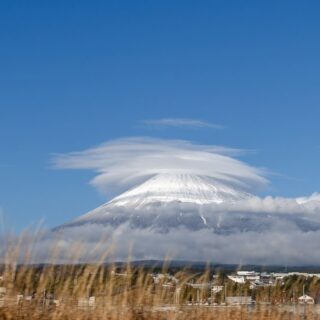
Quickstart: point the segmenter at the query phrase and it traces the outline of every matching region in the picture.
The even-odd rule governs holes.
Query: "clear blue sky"
[[[0,205],[7,221],[19,230],[43,218],[49,227],[69,220],[103,203],[106,199],[87,183],[93,172],[51,170],[50,165],[51,154],[81,150],[114,138],[141,135],[164,138],[179,138],[204,143],[257,150],[241,159],[255,166],[266,167],[280,175],[271,176],[272,184],[266,193],[285,196],[305,195],[320,190],[320,125],[320,5],[318,1],[82,1],[27,1],[1,0],[0,8]],[[200,119],[226,126],[223,130],[212,129],[154,128],[141,124],[143,119],[179,118]]]

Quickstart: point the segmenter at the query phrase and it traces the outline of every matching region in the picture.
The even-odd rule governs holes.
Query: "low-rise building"
[[[253,271],[237,271],[236,275],[229,275],[228,278],[234,282],[241,284],[243,284],[247,281],[255,281],[260,280],[260,273]]]
[[[158,284],[164,282],[170,282],[176,284],[179,282],[177,278],[169,274],[155,273],[154,273],[150,275],[152,277],[155,284]]]
[[[244,276],[234,275],[228,275],[228,279],[229,279],[234,282],[236,283],[243,284],[245,283],[245,278]]]
[[[315,303],[313,298],[305,294],[303,295],[302,296],[298,298],[299,304],[313,304]]]

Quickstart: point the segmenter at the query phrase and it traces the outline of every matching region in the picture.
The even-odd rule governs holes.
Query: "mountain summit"
[[[191,229],[204,227],[207,228],[212,224],[217,225],[222,218],[218,215],[210,215],[207,211],[207,206],[214,206],[218,208],[220,205],[229,204],[248,199],[253,196],[248,193],[207,177],[187,174],[170,174],[166,173],[156,175],[139,185],[123,193],[97,208],[62,226],[62,228],[67,227],[94,223],[96,224],[111,225],[115,227],[128,222],[132,228],[150,228],[163,231],[180,226],[184,226]]]
[[[127,206],[140,207],[157,202],[166,202],[176,201],[189,203],[204,204],[214,203],[219,204],[228,201],[236,201],[248,198],[250,195],[244,192],[239,191],[220,182],[214,181],[210,178],[187,174],[158,174],[140,185],[118,196],[108,203],[117,206]]]

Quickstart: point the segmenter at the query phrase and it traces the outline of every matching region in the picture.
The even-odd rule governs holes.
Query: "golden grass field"
[[[19,260],[21,256],[19,245],[6,248],[4,261],[1,267],[1,273],[0,287],[6,289],[0,298],[0,319],[58,319],[129,319],[174,319],[178,320],[191,319],[258,319],[320,319],[320,315],[316,305],[308,306],[298,306],[295,299],[301,294],[302,285],[307,285],[307,290],[316,296],[320,290],[320,280],[315,278],[307,281],[299,278],[287,280],[285,284],[277,285],[271,288],[263,289],[252,292],[247,284],[243,285],[235,285],[227,281],[222,272],[215,281],[228,289],[214,295],[205,285],[211,281],[213,271],[208,268],[201,272],[196,272],[187,268],[174,270],[168,270],[168,263],[164,262],[161,268],[157,267],[134,267],[130,262],[119,265],[104,263],[106,256],[102,257],[100,262],[89,264],[60,264],[54,263],[42,265],[32,264],[28,253],[23,252],[23,263]],[[233,306],[225,304],[225,294],[232,296],[254,296],[256,306],[239,305]],[[189,286],[190,283],[201,285],[199,290]],[[155,282],[154,274],[164,275]],[[74,253],[75,249],[70,250]]]

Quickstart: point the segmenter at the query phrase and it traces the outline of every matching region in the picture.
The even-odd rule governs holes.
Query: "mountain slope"
[[[320,223],[295,214],[280,214],[264,212],[248,212],[241,210],[241,203],[254,197],[250,194],[206,177],[184,174],[160,174],[155,176],[138,186],[127,191],[101,206],[58,228],[62,229],[90,224],[110,226],[115,229],[126,224],[133,229],[149,229],[161,233],[165,233],[178,228],[185,228],[192,231],[204,229],[208,229],[217,234],[230,234],[240,232],[264,232],[277,225],[291,224],[304,231],[320,230]],[[233,204],[233,210],[224,209]]]

